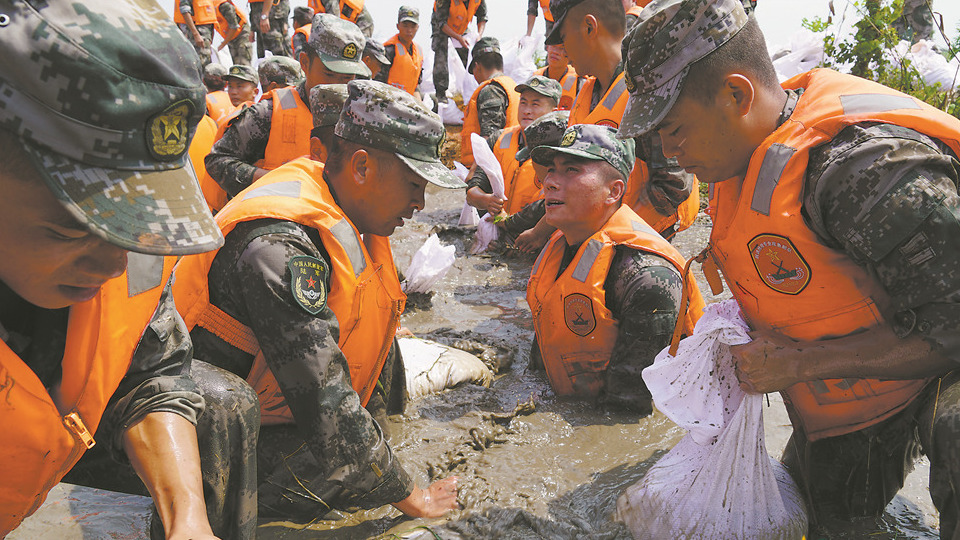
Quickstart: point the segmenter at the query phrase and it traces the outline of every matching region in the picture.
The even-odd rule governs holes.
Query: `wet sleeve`
[[[478,116],[480,128],[480,135],[487,140],[488,144],[492,150],[507,121],[506,114],[508,106],[508,98],[506,92],[497,83],[487,85],[478,93],[477,100]]]
[[[675,158],[667,158],[663,155],[660,137],[652,132],[636,138],[637,158],[646,162],[650,176],[648,184],[647,198],[656,211],[665,216],[672,215],[682,203],[688,199],[693,189],[697,189],[696,177],[682,169]]]
[[[151,413],[164,412],[178,414],[194,424],[204,408],[204,401],[195,383],[189,376],[193,350],[185,324],[176,310],[171,291],[172,277],[165,286],[159,304],[134,353],[130,368],[110,400],[97,433],[97,439],[110,445],[109,449],[114,458],[120,461],[127,461],[122,444],[122,436],[125,430]]]
[[[208,173],[232,198],[253,182],[253,177],[257,169],[254,163],[264,158],[266,148],[269,137],[271,120],[273,108],[272,99],[265,99],[246,109],[233,119],[220,140],[215,143],[204,161]]]
[[[305,234],[301,238],[288,234],[268,234],[252,240],[242,252],[236,264],[236,281],[241,284],[239,302],[250,316],[250,326],[260,343],[267,364],[274,375],[294,418],[299,431],[322,467],[328,484],[341,490],[339,498],[361,507],[372,508],[402,500],[412,492],[413,482],[387,444],[384,433],[361,403],[358,395],[352,388],[346,359],[338,347],[339,326],[336,317],[327,305],[315,316],[300,306],[294,298],[288,264],[294,256],[325,258]]]
[[[178,0],[178,8],[180,13],[187,14],[193,14],[192,0]]]
[[[889,295],[891,306],[885,316],[899,336],[920,335],[947,356],[960,362],[960,201],[957,191],[959,163],[944,145],[915,131],[898,126],[879,124],[846,127],[834,140],[812,152],[808,168],[803,210],[808,223],[823,239],[827,245],[843,251],[876,278]]]
[[[486,0],[481,0],[480,4],[476,12],[475,16],[478,23],[482,21],[487,21],[487,5]]]
[[[528,4],[527,15],[537,16],[539,12],[539,0],[528,0]]]
[[[655,357],[670,341],[679,309],[682,287],[681,275],[666,259],[626,247],[618,247],[605,284],[607,305],[619,323],[619,329],[606,374],[605,388],[600,401],[606,407],[648,415],[652,410],[652,397],[641,377],[642,370],[653,363]]]
[[[472,176],[467,182],[467,190],[473,187],[479,187],[484,192],[489,194],[492,193],[492,186],[488,177],[481,167],[477,166]]]
[[[539,199],[528,204],[515,213],[507,217],[504,223],[504,228],[509,235],[515,239],[521,233],[534,227],[545,214],[545,203],[543,199]]]

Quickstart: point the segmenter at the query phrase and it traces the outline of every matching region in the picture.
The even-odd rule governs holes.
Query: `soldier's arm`
[[[390,70],[392,69],[392,65],[396,55],[396,45],[392,44],[384,46],[385,52],[385,56],[390,62],[390,67],[385,68],[380,70],[380,71],[375,78],[375,80],[386,83],[388,81]]]
[[[340,17],[340,4],[338,0],[321,0],[321,4],[324,8],[326,13]]]
[[[608,307],[619,322],[618,332],[605,377],[605,387],[600,401],[606,407],[648,415],[652,410],[652,398],[641,376],[642,370],[653,363],[654,358],[670,341],[678,312],[682,283],[679,272],[666,259],[620,245],[613,260],[605,285]]]
[[[299,58],[299,53],[305,49],[303,49],[307,42],[307,37],[300,33],[295,33],[293,36],[293,50],[294,58]]]
[[[695,175],[688,173],[678,165],[676,158],[666,158],[663,154],[660,139],[655,133],[649,133],[637,139],[637,158],[646,162],[650,176],[645,197],[652,207],[660,214],[666,216],[672,215],[682,203],[689,198],[693,189],[697,189],[697,183]]]
[[[826,245],[845,252],[877,279],[890,298],[889,306],[880,306],[886,322],[868,331],[837,339],[799,343],[768,333],[756,335],[752,343],[735,348],[734,353],[742,362],[746,386],[761,392],[779,390],[799,381],[849,377],[891,379],[913,379],[940,375],[955,367],[960,358],[960,235],[956,234],[960,209],[957,191],[958,176],[955,159],[942,151],[934,141],[914,131],[896,126],[879,124],[849,126],[832,141],[811,153],[803,209],[808,222]],[[777,359],[778,367],[768,365],[764,357]]]
[[[235,7],[229,2],[225,2],[220,5],[219,10],[225,21],[227,22],[228,30],[224,39],[224,44],[228,43],[237,37],[241,31],[239,20]],[[222,43],[219,48],[222,49],[224,45]]]
[[[243,111],[232,121],[221,139],[215,143],[204,161],[208,173],[232,198],[268,171],[253,164],[263,158],[269,137],[272,113],[272,99],[265,99]]]
[[[506,114],[508,106],[508,100],[506,92],[495,82],[484,87],[479,93],[477,99],[478,116],[480,127],[480,135],[487,140],[488,145],[492,149],[505,126],[507,121]]]
[[[477,28],[479,36],[483,36],[485,28],[487,21],[487,7],[486,0],[481,0],[480,4],[475,14],[475,16],[477,23]]]

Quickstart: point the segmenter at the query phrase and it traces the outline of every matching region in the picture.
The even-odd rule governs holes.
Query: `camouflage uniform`
[[[363,8],[355,23],[360,29],[363,35],[367,38],[372,38],[374,27],[373,17],[369,10],[369,4],[365,3]],[[320,4],[324,7],[324,12],[332,15],[341,16],[339,0],[320,0]]]
[[[271,83],[276,83],[282,86],[296,86],[304,83],[305,75],[299,62],[289,57],[281,56],[273,56],[260,62],[258,66],[258,77],[263,88]]]
[[[188,143],[205,110],[199,62],[189,53],[193,50],[160,7],[153,3],[92,1],[81,3],[53,3],[37,6],[18,1],[6,4],[3,41],[8,53],[0,58],[0,128],[20,140],[19,147],[4,149],[32,156],[37,174],[73,218],[97,236],[127,251],[127,273],[129,297],[157,289],[159,301],[132,354],[131,364],[106,407],[95,436],[99,444],[74,468],[70,480],[96,486],[105,484],[142,493],[145,489],[127,462],[121,440],[128,427],[155,413],[173,413],[197,425],[201,471],[209,521],[216,535],[225,538],[252,538],[256,524],[255,463],[251,459],[259,423],[256,396],[246,383],[227,373],[192,361],[192,347],[171,296],[171,280],[163,281],[163,257],[201,253],[219,247],[223,240],[207,210],[192,167],[187,166]],[[5,309],[0,324],[0,337],[50,390],[60,388],[66,375],[64,358],[71,307],[47,310],[27,302],[3,281],[0,291]],[[154,513],[154,537],[163,538],[162,526]],[[103,99],[90,102],[86,91]],[[2,463],[4,471],[18,464]],[[122,475],[132,483],[116,482]]]
[[[431,27],[432,31],[431,46],[434,52],[433,80],[437,97],[441,102],[445,97],[449,82],[448,64],[447,64],[449,37],[442,31],[442,27],[446,24],[449,17],[450,2],[459,0],[437,0],[434,4],[434,8],[431,18]],[[487,20],[487,9],[486,0],[482,0],[475,14],[477,23]],[[456,51],[466,67],[468,52],[466,48],[457,47]]]
[[[540,4],[539,0],[528,0],[527,15],[535,17],[538,15],[540,8]],[[553,28],[554,22],[548,20],[544,16],[545,30],[545,35],[549,34]]]
[[[252,61],[252,50],[250,24],[243,25],[240,32],[226,45],[229,51],[234,65],[251,65]],[[232,32],[239,27],[240,23],[235,6],[232,2],[223,2],[219,7],[220,12],[228,26],[228,30],[224,28],[224,32]]]
[[[277,55],[291,56],[292,53],[288,39],[288,20],[290,13],[289,0],[279,0],[271,8],[269,17],[270,31],[264,35],[260,28],[261,16],[263,12],[263,2],[250,1],[250,23],[253,27],[257,42],[257,52],[258,58],[264,58],[264,50],[269,50],[272,54]]]
[[[900,38],[915,44],[922,39],[931,40],[933,36],[934,26],[932,0],[904,0],[901,16],[893,24]]]
[[[413,481],[393,454],[377,416],[403,411],[406,377],[398,347],[394,344],[380,377],[381,386],[364,409],[352,387],[347,362],[338,346],[339,322],[328,305],[315,315],[303,310],[295,299],[288,264],[292,258],[306,256],[319,259],[331,269],[329,256],[316,230],[284,220],[264,219],[239,223],[229,234],[211,266],[208,279],[211,303],[251,328],[298,424],[263,427],[259,451],[261,512],[266,515],[313,519],[336,507],[376,507],[405,499],[413,489]],[[405,92],[374,81],[353,81],[347,86],[350,93],[335,130],[342,139],[416,158],[423,168],[414,171],[442,187],[463,187],[438,160],[438,147],[443,135],[442,123]],[[193,332],[198,357],[246,377],[254,359],[199,326]],[[282,167],[270,174],[286,174]],[[323,281],[329,291],[330,275]]]
[[[181,31],[186,38],[188,42],[192,44],[201,60],[202,65],[208,65],[212,60],[212,47],[214,28],[214,24],[195,25],[196,29],[203,38],[203,46],[197,47],[189,28],[186,24],[178,24]],[[178,7],[180,13],[188,13],[193,15],[193,9],[192,0],[179,0]]]
[[[913,130],[890,124],[861,123],[845,127],[830,141],[810,151],[804,182],[802,209],[807,225],[831,248],[842,252],[876,278],[876,283],[889,297],[889,326],[899,337],[922,336],[939,354],[960,362],[960,281],[957,228],[960,203],[957,158],[946,145]],[[940,513],[941,538],[954,538],[959,531],[960,503],[956,490],[960,483],[960,379],[956,370],[934,383],[902,411],[885,420],[848,434],[810,442],[796,429],[783,458],[805,489],[815,516],[846,518],[879,514],[897,492],[921,451],[931,459],[930,494]],[[683,82],[682,69],[730,39],[748,20],[737,1],[667,1],[656,5],[674,16],[660,17],[658,12],[643,20],[625,42],[631,97],[621,128],[621,136],[633,136],[655,127],[671,109]],[[778,125],[792,116],[804,89],[788,92]]]

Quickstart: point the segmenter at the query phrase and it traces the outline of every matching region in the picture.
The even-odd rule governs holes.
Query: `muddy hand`
[[[424,493],[424,498],[423,517],[438,517],[442,516],[451,510],[458,508],[458,492],[457,483],[458,477],[454,476],[440,480],[432,484]]]
[[[754,341],[741,345],[731,346],[730,350],[733,356],[737,376],[744,391],[754,393],[765,393],[783,390],[799,381],[797,374],[797,365],[794,359],[798,344],[777,333],[759,331],[750,333]]]

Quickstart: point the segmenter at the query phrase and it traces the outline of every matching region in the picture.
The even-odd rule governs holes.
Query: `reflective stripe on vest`
[[[518,119],[519,93],[515,91],[516,83],[508,76],[501,74],[482,83],[474,92],[466,107],[463,127],[461,131],[461,163],[468,167],[474,164],[472,148],[471,133],[481,133],[481,127],[479,123],[479,113],[476,102],[482,89],[495,82],[505,91],[508,101],[505,124],[501,129],[518,125]]]
[[[399,39],[399,35],[395,35],[384,43],[385,46],[394,45],[396,53],[389,71],[387,82],[393,86],[403,89],[412,95],[416,92],[419,81],[423,63],[423,58],[421,50],[415,43],[411,43],[412,53],[408,52]]]
[[[310,135],[313,125],[313,118],[308,106],[304,104],[295,88],[291,87],[285,87],[272,90],[273,108],[270,132],[262,163],[258,164],[261,168],[270,170],[299,157],[310,155]]]
[[[573,67],[568,65],[565,72],[558,81],[561,85],[562,93],[557,108],[560,110],[570,110],[576,98],[578,89],[577,82],[580,78],[577,74]],[[535,71],[535,74],[549,77],[549,67],[544,67]]]
[[[449,13],[447,23],[454,32],[461,35],[466,33],[470,20],[475,16],[476,12],[482,0],[450,0],[449,5]],[[434,2],[434,11],[436,10],[436,6]]]
[[[241,30],[247,25],[247,17],[242,10],[238,9],[232,0],[214,0],[216,17],[216,24],[215,28],[222,38],[227,39],[227,31],[230,30],[228,23],[219,8],[225,3],[230,3],[234,8],[238,21],[238,29]],[[239,31],[233,39],[237,39],[240,35]]]
[[[192,15],[193,21],[196,26],[207,25],[216,25],[217,18],[214,0],[193,0],[192,5]],[[185,18],[179,9],[179,1],[175,0],[173,8],[174,16],[174,21],[179,24],[186,24]]]
[[[516,158],[520,142],[520,126],[514,126],[503,130],[493,152],[499,163],[503,175],[506,199],[503,209],[509,214],[518,213],[523,207],[543,197],[541,188],[537,181],[532,161],[528,160],[521,164]]]

